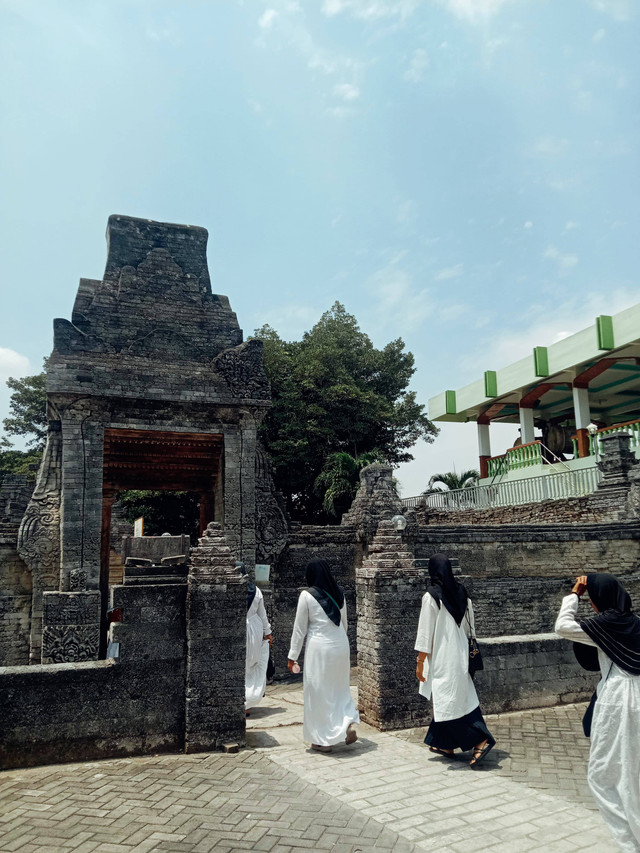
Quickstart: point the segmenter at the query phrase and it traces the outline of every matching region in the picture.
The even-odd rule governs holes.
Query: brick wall
[[[0,488],[0,666],[28,664],[32,585],[31,573],[26,565],[20,558],[16,550],[19,525],[34,487],[34,480],[24,475],[8,475],[4,479]]]

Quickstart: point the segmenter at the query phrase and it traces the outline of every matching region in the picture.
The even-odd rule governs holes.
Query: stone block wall
[[[185,584],[115,587],[112,592],[114,605],[122,608],[123,622],[112,626],[112,635],[120,644],[121,658],[119,664],[112,660],[0,668],[0,717],[4,720],[0,732],[0,768],[21,767],[52,763],[181,750],[184,746],[185,688]]]
[[[480,645],[485,668],[474,677],[483,713],[488,714],[573,703],[588,700],[591,696],[599,679],[599,674],[586,671],[578,665],[573,652],[572,643],[558,638],[554,633],[497,637],[480,641]]]
[[[357,616],[355,586],[355,567],[362,561],[362,547],[357,544],[354,529],[348,526],[294,526],[289,536],[288,543],[275,566],[271,570],[271,583],[273,591],[273,619],[272,626],[274,637],[272,651],[277,677],[286,673],[287,657],[300,589],[306,586],[305,567],[310,560],[321,557],[328,561],[337,580],[344,591],[347,608],[348,632],[353,664],[356,660],[356,644]],[[299,660],[303,661],[304,650]]]
[[[24,475],[8,475],[4,479],[0,488],[0,666],[22,665],[28,663],[32,588],[31,572],[17,553],[17,544],[19,525],[34,488],[34,480]]]

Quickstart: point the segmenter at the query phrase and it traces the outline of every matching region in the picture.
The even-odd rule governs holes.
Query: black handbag
[[[483,659],[476,639],[472,634],[468,639],[469,647],[469,658],[468,671],[473,676],[476,672],[484,669]],[[469,624],[469,627],[471,631],[471,624],[467,613],[466,617]]]

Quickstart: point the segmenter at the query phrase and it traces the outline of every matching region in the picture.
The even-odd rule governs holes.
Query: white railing
[[[401,499],[405,509],[422,505],[435,509],[450,510],[477,509],[516,505],[584,496],[593,493],[597,487],[602,475],[596,466],[564,472],[461,489],[448,491],[440,491],[409,498]]]

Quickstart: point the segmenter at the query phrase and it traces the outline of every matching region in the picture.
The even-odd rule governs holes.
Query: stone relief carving
[[[59,420],[51,420],[49,424],[49,430],[44,455],[39,469],[35,488],[20,525],[18,536],[18,552],[23,561],[27,564],[32,572],[35,590],[57,589],[59,585],[60,561],[60,510],[61,488],[61,428]]]
[[[44,626],[42,642],[42,663],[59,663],[85,661],[98,659],[99,633],[97,626],[85,625],[53,625],[55,626]]]
[[[387,465],[380,463],[373,463],[360,471],[360,485],[349,511],[343,515],[341,524],[356,527],[356,540],[365,543],[371,542],[382,519],[389,519],[394,515],[402,511],[402,505],[395,488],[393,481],[393,470]]]
[[[216,369],[224,378],[234,397],[270,400],[270,386],[263,368],[263,345],[261,340],[251,339],[236,347],[224,350],[214,360],[214,365]]]
[[[258,446],[256,450],[256,562],[273,564],[286,546],[288,535],[288,524],[284,500],[276,490],[273,480],[271,464],[264,449]]]

